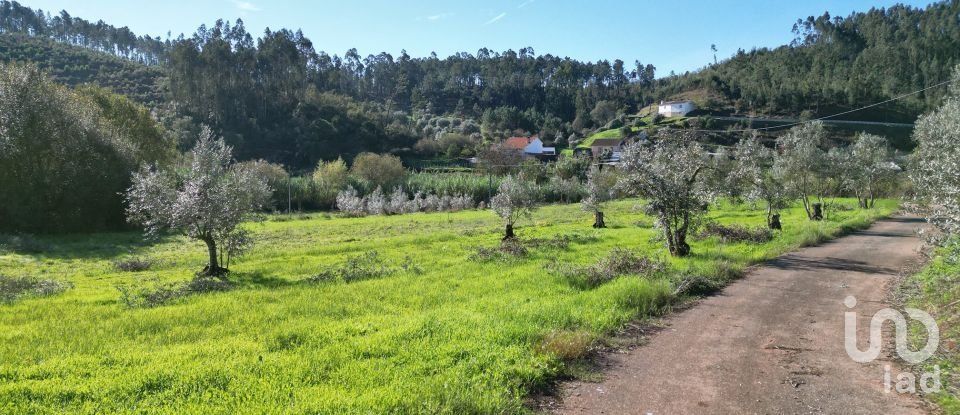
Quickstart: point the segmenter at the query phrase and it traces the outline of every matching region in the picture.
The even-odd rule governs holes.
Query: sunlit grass
[[[931,359],[924,362],[922,368],[925,373],[931,373],[937,365],[941,372],[942,387],[940,392],[929,396],[939,404],[946,414],[960,414],[960,346],[960,321],[957,317],[960,298],[960,264],[957,260],[960,256],[960,245],[955,241],[939,249],[935,258],[922,270],[904,281],[901,288],[907,294],[906,305],[929,312],[938,322],[940,345],[938,352]],[[912,333],[914,350],[922,348],[928,339],[925,328],[918,328]]]
[[[785,231],[766,245],[723,244],[715,238],[692,242],[694,256],[683,259],[667,258],[649,218],[637,212],[633,201],[621,201],[607,208],[608,230],[592,230],[592,218],[577,205],[547,206],[517,228],[521,239],[577,233],[596,236],[575,241],[564,249],[533,249],[527,257],[498,262],[468,261],[478,246],[495,246],[502,226],[489,210],[346,219],[317,214],[301,220],[274,220],[248,225],[260,239],[251,254],[231,266],[237,290],[197,295],[157,308],[128,309],[121,305],[115,285],[151,275],[166,281],[186,280],[204,265],[204,246],[176,236],[146,244],[136,232],[39,238],[46,248],[42,253],[0,253],[0,274],[67,280],[75,286],[63,294],[0,305],[0,413],[111,413],[133,411],[148,413],[523,413],[523,400],[531,391],[545,386],[563,370],[562,355],[574,356],[584,339],[599,338],[631,320],[668,311],[678,274],[695,274],[717,279],[801,245],[815,243],[846,228],[861,227],[896,208],[894,202],[881,202],[879,210],[838,212],[822,223],[807,222],[799,208],[784,212]],[[544,271],[549,263],[591,264],[621,246],[670,262],[674,272],[660,280],[627,275],[590,290],[576,289],[564,277]],[[351,255],[372,250],[396,266],[407,256],[424,270],[423,274],[400,272],[383,279],[313,284],[300,282]],[[764,212],[725,203],[710,215],[721,223],[763,225]],[[137,256],[153,260],[150,270],[132,273],[115,270],[112,261]]]

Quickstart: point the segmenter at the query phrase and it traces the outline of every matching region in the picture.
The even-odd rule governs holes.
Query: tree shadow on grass
[[[145,238],[142,232],[131,231],[124,232],[54,235],[0,235],[0,254],[9,253],[32,256],[39,259],[82,260],[103,260],[127,256],[146,256],[150,248],[176,239],[177,235],[164,235],[153,238]]]
[[[298,285],[301,282],[265,274],[259,271],[253,272],[236,272],[229,274],[229,280],[239,288],[259,288],[276,289]]]

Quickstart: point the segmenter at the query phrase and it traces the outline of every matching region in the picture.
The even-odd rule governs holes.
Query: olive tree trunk
[[[218,248],[215,239],[209,237],[203,239],[203,240],[207,247],[209,256],[208,266],[199,274],[203,276],[221,276],[225,275],[227,271],[225,268],[221,268],[218,258]]]
[[[503,241],[512,239],[516,239],[515,232],[514,234],[513,224],[506,224],[505,229],[505,236],[503,237]]]
[[[598,229],[602,228],[606,228],[606,227],[604,219],[604,213],[600,211],[596,211],[595,214],[595,223],[593,224],[593,228]]]

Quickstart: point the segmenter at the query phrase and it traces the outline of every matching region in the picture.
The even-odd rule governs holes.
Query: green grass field
[[[960,302],[960,261],[960,241],[954,239],[950,244],[939,249],[933,260],[920,272],[907,278],[900,286],[905,295],[906,306],[921,309],[931,314],[937,321],[940,332],[940,349],[931,359],[923,363],[923,372],[931,372],[934,366],[939,366],[943,385],[941,392],[933,395],[933,400],[938,403],[943,411],[948,414],[960,414],[960,384],[957,379],[960,372],[960,324],[958,309]],[[924,346],[926,339],[925,331],[916,326],[914,351]]]
[[[525,413],[524,399],[557,379],[566,369],[555,341],[547,348],[543,339],[600,339],[629,321],[669,311],[677,274],[690,273],[718,278],[801,245],[814,244],[840,232],[864,226],[896,209],[896,202],[884,201],[879,209],[833,212],[825,222],[809,223],[797,207],[784,212],[785,231],[766,245],[722,244],[716,238],[692,242],[694,256],[684,259],[668,259],[674,271],[666,277],[623,276],[591,290],[581,290],[544,268],[553,263],[592,264],[616,247],[634,248],[654,258],[666,255],[649,218],[637,212],[635,201],[619,201],[607,208],[608,230],[591,230],[592,217],[575,205],[546,206],[517,226],[520,238],[581,234],[566,248],[533,248],[527,257],[487,262],[469,260],[477,248],[497,245],[502,225],[489,210],[346,219],[317,214],[294,220],[271,219],[251,226],[260,241],[250,254],[231,266],[237,287],[229,292],[199,294],[156,308],[128,308],[122,305],[115,285],[154,275],[165,281],[188,280],[204,263],[203,245],[175,237],[148,245],[137,232],[39,238],[41,253],[0,252],[0,274],[72,281],[75,287],[57,296],[23,299],[0,307],[0,413],[368,413]],[[412,260],[424,272],[402,271],[382,279],[311,284],[300,281],[343,261],[346,256],[373,250],[394,264]],[[764,223],[763,211],[725,204],[709,215],[718,222],[757,225]],[[137,256],[157,261],[151,270],[134,273],[115,271],[111,261]]]

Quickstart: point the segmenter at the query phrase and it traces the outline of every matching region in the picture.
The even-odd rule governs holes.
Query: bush
[[[252,172],[256,176],[265,180],[270,189],[271,193],[269,207],[275,210],[281,210],[287,207],[287,201],[288,181],[290,177],[286,170],[281,165],[260,160],[238,163],[238,168],[246,169]]]
[[[232,284],[221,279],[203,276],[199,276],[185,282],[178,282],[162,283],[157,276],[152,277],[140,278],[129,284],[118,284],[114,286],[120,293],[120,302],[128,308],[150,308],[165,305],[195,294],[226,291],[232,288]]]
[[[345,189],[348,183],[348,168],[341,157],[336,160],[327,162],[321,161],[318,164],[312,175],[313,182],[317,187],[317,202],[326,208],[334,207],[337,195],[341,190]]]
[[[418,275],[423,273],[422,267],[415,263],[410,256],[405,257],[399,267],[390,266],[375,249],[358,255],[348,255],[343,263],[332,268],[324,270],[317,274],[307,278],[305,281],[311,283],[318,283],[332,281],[352,282],[387,277],[402,271]]]
[[[33,297],[43,297],[55,295],[63,292],[72,287],[72,283],[39,278],[27,277],[11,277],[0,275],[0,303],[10,303],[22,298]]]
[[[447,195],[439,196],[431,194],[425,196],[419,192],[411,198],[404,192],[401,187],[397,186],[388,198],[379,187],[373,193],[361,198],[351,186],[337,196],[337,208],[347,216],[356,217],[371,215],[377,215],[442,211],[457,211],[474,208],[476,206],[471,198],[465,195]]]
[[[398,157],[391,155],[382,155],[367,152],[357,155],[354,159],[350,171],[354,175],[370,183],[372,187],[391,188],[403,183],[407,173]]]
[[[478,247],[475,252],[467,259],[477,262],[501,262],[520,257],[525,257],[529,251],[519,239],[513,238],[503,240],[497,247]]]
[[[571,361],[579,359],[587,355],[595,344],[595,337],[589,332],[584,330],[568,331],[554,331],[547,334],[542,341],[539,348],[540,352],[554,356],[565,361]]]
[[[153,261],[149,259],[132,258],[130,259],[114,261],[112,264],[115,269],[125,272],[138,272],[147,270],[153,265]]]
[[[561,275],[577,288],[586,289],[594,288],[619,276],[629,274],[651,276],[661,274],[667,270],[667,265],[663,262],[640,256],[633,251],[622,248],[615,248],[606,257],[601,259],[594,265],[583,267],[577,267],[551,264],[547,267],[548,271]]]
[[[124,97],[91,87],[75,90],[57,83],[36,66],[0,65],[0,219],[0,231],[31,232],[83,231],[121,228],[125,223],[122,192],[130,185],[130,172],[140,165],[168,163],[174,153],[174,141],[151,117],[146,109]]]
[[[355,189],[351,186],[339,193],[336,198],[336,207],[347,216],[356,217],[363,217],[366,213],[365,206],[365,202],[363,198],[359,197]]]
[[[768,242],[774,239],[774,235],[772,231],[766,227],[759,226],[751,229],[740,225],[733,225],[727,226],[712,222],[707,224],[704,228],[698,235],[698,239],[704,239],[715,236],[729,242],[747,242],[759,244]]]

